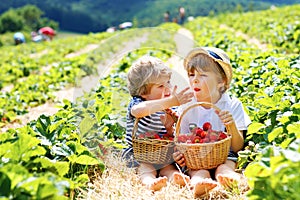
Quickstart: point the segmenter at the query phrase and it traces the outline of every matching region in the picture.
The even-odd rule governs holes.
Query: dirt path
[[[184,88],[189,86],[188,79],[187,75],[183,67],[183,60],[189,51],[193,48],[195,44],[192,33],[188,30],[184,28],[181,28],[174,37],[174,40],[176,44],[176,54],[175,54],[169,59],[167,63],[173,70],[173,72],[171,82],[173,86],[177,84],[179,91]]]
[[[145,34],[145,36],[132,40],[124,45],[124,48],[109,57],[104,63],[99,63],[97,68],[98,74],[97,76],[87,76],[79,80],[76,87],[70,87],[53,93],[56,98],[55,98],[54,102],[47,102],[44,104],[29,109],[27,114],[17,117],[17,122],[9,124],[5,126],[0,129],[0,133],[4,132],[10,128],[16,128],[21,127],[25,125],[29,122],[37,119],[40,115],[44,114],[50,116],[56,113],[59,109],[57,106],[65,99],[66,99],[72,102],[75,102],[77,98],[84,95],[84,93],[89,92],[98,85],[99,79],[106,76],[110,71],[112,65],[122,58],[122,56],[133,49],[139,48],[140,44],[146,41],[147,37]],[[87,53],[99,47],[99,45],[92,44],[77,52],[68,55],[68,57],[72,57],[80,55],[83,53]],[[8,92],[11,88],[7,88]]]

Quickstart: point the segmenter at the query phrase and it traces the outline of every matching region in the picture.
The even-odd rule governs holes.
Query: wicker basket
[[[132,141],[134,156],[135,159],[140,162],[144,162],[154,164],[167,164],[173,162],[173,158],[172,155],[174,151],[174,141],[168,140],[149,139],[139,138],[136,137],[136,133],[138,128],[138,120],[139,122],[138,118],[135,122],[132,135]]]
[[[216,142],[208,143],[199,143],[195,144],[179,143],[178,138],[180,129],[180,125],[182,118],[187,112],[189,110],[195,107],[200,106],[204,106],[213,108],[216,110],[221,110],[213,104],[206,102],[198,102],[193,104],[186,108],[180,116],[176,125],[174,142],[177,149],[184,155],[185,161],[187,168],[194,170],[205,169],[211,169],[215,168],[226,161],[230,149],[231,141],[230,128],[225,125],[228,133],[227,135],[228,137],[222,140]]]

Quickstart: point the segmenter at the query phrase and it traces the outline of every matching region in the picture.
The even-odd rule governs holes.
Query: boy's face
[[[202,102],[202,101],[214,103],[219,99],[221,94],[220,95],[219,89],[222,85],[222,83],[220,83],[219,84],[217,75],[212,71],[201,71],[192,70],[188,72],[189,81],[192,91],[193,89],[194,95],[195,97],[198,102]]]
[[[151,100],[160,99],[167,97],[171,95],[171,86],[170,81],[170,80],[168,79],[164,80],[160,83],[155,84],[151,84],[150,94],[142,95],[143,98],[147,100]]]

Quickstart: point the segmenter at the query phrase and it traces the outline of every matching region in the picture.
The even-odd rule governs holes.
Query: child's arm
[[[173,107],[174,106],[178,106],[185,103],[190,102],[193,96],[193,92],[186,92],[189,90],[189,86],[181,91],[182,92],[176,93],[177,87],[178,86],[175,86],[171,96],[165,98],[145,101],[136,105],[132,107],[131,112],[131,113],[134,117],[139,118],[144,117],[156,112],[161,111],[167,108]]]
[[[231,113],[228,111],[223,110],[223,111],[218,112],[216,111],[223,123],[227,126],[229,130],[226,131],[228,131],[232,134],[231,147],[234,152],[238,152],[240,150],[244,147],[244,143],[243,132],[238,130],[235,122],[233,118]]]

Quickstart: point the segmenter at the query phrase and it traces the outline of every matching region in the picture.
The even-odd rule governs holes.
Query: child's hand
[[[167,113],[165,115],[161,115],[160,118],[160,119],[165,127],[167,131],[167,132],[169,135],[173,135],[174,130],[173,126],[175,122],[173,116]]]
[[[234,123],[234,120],[231,113],[230,112],[226,110],[221,110],[223,111],[216,111],[216,113],[224,124],[227,125],[232,124],[230,123]]]
[[[183,155],[183,153],[182,155],[179,151],[175,151],[173,154],[173,158],[176,163],[179,164],[180,167],[184,167],[186,165],[185,162]]]
[[[187,103],[191,101],[194,94],[192,93],[194,92],[187,92],[190,88],[188,87],[184,89],[178,93],[176,93],[177,87],[175,84],[173,91],[172,92],[172,96],[174,96],[177,100],[180,106],[181,105]]]

